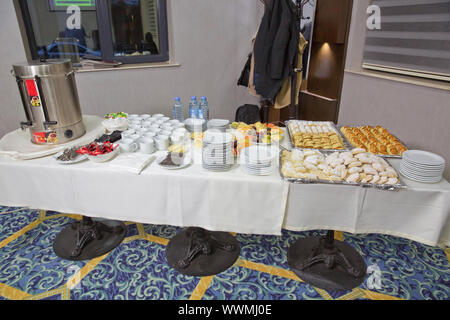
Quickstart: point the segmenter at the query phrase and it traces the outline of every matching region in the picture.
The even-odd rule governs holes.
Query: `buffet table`
[[[213,231],[224,231],[253,234],[267,234],[280,235],[282,228],[300,231],[317,229],[336,230],[357,233],[378,233],[395,235],[431,245],[450,245],[450,184],[444,180],[436,184],[424,184],[402,178],[408,188],[404,190],[388,191],[351,186],[323,184],[291,184],[282,180],[277,170],[269,176],[254,176],[246,174],[236,165],[228,172],[210,172],[201,167],[201,150],[193,146],[194,164],[180,170],[165,170],[153,162],[139,174],[120,170],[111,166],[115,162],[97,163],[86,161],[71,165],[61,165],[51,156],[22,161],[0,156],[0,205],[23,206],[108,219],[153,224],[163,224],[184,227],[194,226]],[[290,141],[286,138],[280,143],[283,148],[290,148]],[[400,159],[390,159],[391,164],[398,170]]]
[[[435,184],[420,183],[401,177],[407,186],[406,190],[391,191],[340,185],[316,184],[291,184],[285,221],[283,227],[289,230],[299,231],[319,229],[344,231],[352,233],[373,233],[388,234],[406,238],[430,245],[450,245],[450,184],[445,180]],[[397,171],[401,160],[395,159],[388,160]]]
[[[245,175],[236,164],[229,172],[210,172],[195,164],[181,170],[168,170],[161,168],[154,161],[140,175],[111,168],[108,163],[95,163],[87,161],[71,165],[60,165],[51,156],[32,160],[22,161],[0,158],[0,204],[10,206],[28,206],[45,210],[55,210],[66,213],[81,214],[87,216],[152,224],[164,224],[184,227],[191,226],[201,227],[213,231],[225,231],[255,234],[273,234],[280,235],[288,196],[289,183],[282,181],[277,171],[266,177]]]
[[[245,175],[236,164],[231,171],[219,173],[209,172],[196,163],[182,170],[164,170],[154,162],[140,174],[121,172],[109,167],[108,163],[95,163],[87,161],[72,165],[60,165],[51,157],[22,161],[0,158],[0,204],[10,206],[27,206],[42,209],[124,221],[181,226],[196,226],[215,231],[225,231],[255,234],[280,234],[282,228],[293,230],[331,229],[356,233],[379,233],[395,235],[431,245],[450,244],[450,226],[448,217],[450,212],[450,184],[444,180],[436,184],[425,184],[403,179],[407,186],[406,190],[388,191],[350,186],[319,184],[290,184],[281,180],[277,171],[267,177]],[[398,167],[400,160],[390,160],[394,167]]]

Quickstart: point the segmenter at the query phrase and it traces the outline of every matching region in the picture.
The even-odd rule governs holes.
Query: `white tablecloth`
[[[338,185],[316,184],[291,184],[286,216],[284,224],[285,229],[298,231],[320,229],[326,229],[344,231],[355,233],[377,233],[394,235],[407,238],[430,245],[450,245],[450,185],[445,179],[436,184],[427,184],[415,182],[402,177],[408,188],[407,190],[385,191],[377,189]],[[389,160],[398,171],[400,160]]]
[[[139,175],[129,172],[120,172],[106,164],[99,164],[88,161],[73,165],[59,165],[52,157],[20,161],[0,157],[0,205],[15,206],[24,206],[104,218],[153,224],[165,224],[179,226],[196,226],[215,231],[225,231],[255,234],[280,234],[282,227],[293,230],[329,229],[359,233],[380,233],[400,236],[431,245],[442,244],[450,245],[450,185],[445,180],[437,184],[418,183],[404,179],[409,189],[391,192],[350,186],[318,184],[289,184],[281,180],[277,171],[266,177],[245,175],[237,165],[229,172],[214,173],[204,170],[199,164],[180,170],[169,171],[152,164]],[[399,160],[392,160],[394,167],[399,167]]]
[[[253,176],[244,174],[238,166],[227,172],[210,172],[195,164],[181,170],[166,170],[161,168],[154,162],[139,175],[129,172],[121,172],[109,167],[107,163],[95,163],[87,161],[72,165],[60,165],[51,157],[26,161],[16,161],[0,157],[0,205],[15,206],[28,206],[45,210],[55,210],[66,213],[82,214],[88,216],[153,224],[163,224],[179,226],[198,226],[214,231],[225,231],[255,234],[280,234],[286,206],[289,184],[281,181],[277,171],[270,176]]]

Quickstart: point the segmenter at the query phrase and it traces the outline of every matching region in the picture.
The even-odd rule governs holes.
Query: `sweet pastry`
[[[282,172],[285,177],[313,180],[345,181],[351,183],[358,183],[381,184],[395,185],[399,183],[397,171],[391,167],[387,161],[380,157],[373,154],[356,150],[345,152],[335,152],[327,156],[318,151],[295,149],[291,151],[284,150],[281,159]]]
[[[319,122],[295,120],[290,120],[288,126],[288,128],[291,136],[292,142],[296,148],[315,149],[331,149],[344,150],[345,148],[342,137],[340,135],[332,125],[328,122]]]
[[[402,155],[407,149],[396,137],[389,133],[389,131],[380,126],[365,126],[353,127],[343,126],[340,131],[355,148],[356,152],[360,152],[361,148],[364,152],[370,152],[374,154],[387,155]]]

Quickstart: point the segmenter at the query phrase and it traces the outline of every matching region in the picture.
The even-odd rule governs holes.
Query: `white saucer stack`
[[[407,178],[416,181],[426,183],[436,183],[442,180],[443,174],[445,167],[445,159],[438,155],[429,152],[417,150],[408,150],[403,153],[402,161],[400,167],[400,173]]]
[[[234,161],[233,144],[233,136],[228,133],[206,131],[202,143],[202,166],[206,169],[212,171],[225,171],[231,169]]]
[[[241,154],[240,161],[241,168],[245,173],[253,175],[270,175],[273,171],[278,154],[275,149],[270,146],[264,145],[256,145],[243,149]]]

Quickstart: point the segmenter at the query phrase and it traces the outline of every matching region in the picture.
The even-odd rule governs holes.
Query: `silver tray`
[[[347,151],[352,149],[352,145],[348,142],[334,123],[330,121],[313,121],[316,122],[323,123],[327,123],[331,125],[331,127],[335,129],[337,133],[342,139],[344,146],[345,149],[323,149],[305,148],[301,148],[295,147],[294,143],[291,136],[289,126],[289,122],[293,121],[298,122],[309,122],[305,120],[287,120],[286,122],[285,120],[286,131],[287,131],[290,143],[292,149],[299,149],[312,150],[330,152],[343,151]]]
[[[400,155],[390,155],[374,154],[376,155],[387,159],[391,158],[396,159],[402,159],[402,156]],[[347,144],[352,148],[357,148],[351,144],[347,139],[346,136],[339,130],[344,126],[339,126],[337,127],[339,131],[339,132],[344,139],[346,144]],[[401,140],[390,132],[389,133],[397,139],[405,148],[409,149],[407,145]],[[360,125],[347,125],[347,127],[358,127],[362,125]]]
[[[318,179],[309,179],[297,178],[285,177],[282,172],[282,156],[283,148],[279,154],[279,173],[283,180],[296,184],[327,184],[338,185],[359,186],[365,188],[374,188],[382,190],[393,191],[404,189],[408,189],[406,185],[403,181],[400,174],[395,169],[389,161],[389,160],[385,159],[392,168],[397,172],[399,183],[395,185],[382,184],[382,185],[378,184],[364,183],[356,183],[344,181],[337,181]],[[341,150],[341,152],[345,152],[345,150]],[[304,149],[307,150],[312,150],[310,149]]]

